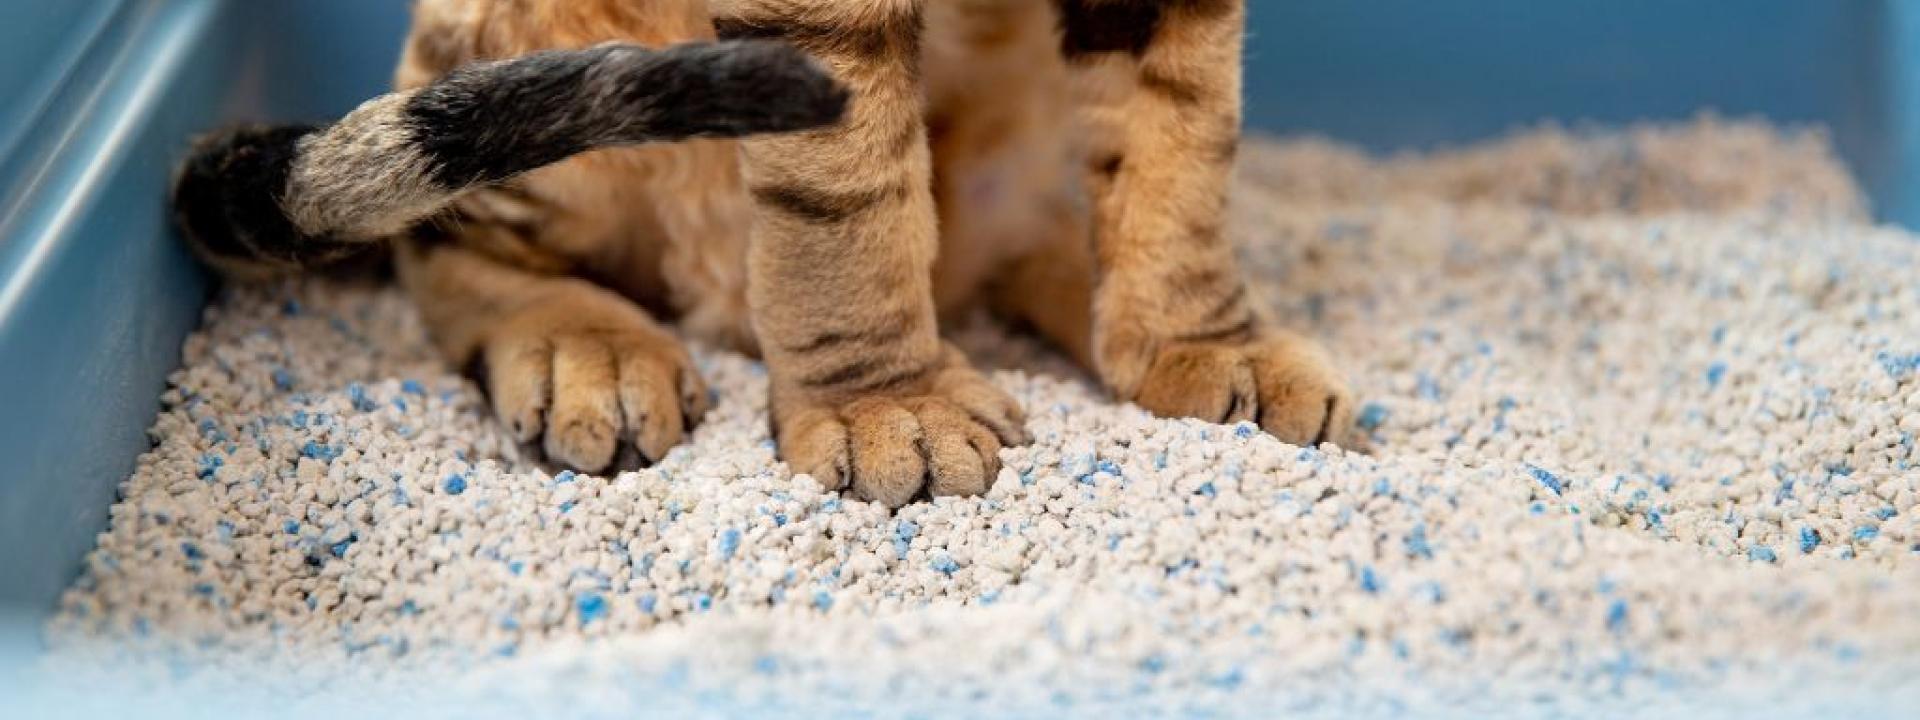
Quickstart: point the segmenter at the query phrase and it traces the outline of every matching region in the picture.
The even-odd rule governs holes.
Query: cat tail
[[[463,67],[424,87],[374,98],[329,126],[240,126],[196,140],[173,182],[174,217],[193,248],[208,263],[231,274],[256,277],[323,265],[362,253],[440,213],[460,194],[594,149],[705,137],[730,137],[805,129],[830,124],[841,118],[849,96],[824,69],[793,47],[776,42],[740,41],[680,45],[657,50],[620,44],[552,51]]]

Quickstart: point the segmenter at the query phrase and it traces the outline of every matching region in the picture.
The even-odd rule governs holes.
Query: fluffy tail
[[[754,41],[689,44],[654,51],[629,44],[546,52],[462,68],[425,87],[375,98],[330,126],[244,126],[215,133],[195,143],[175,182],[173,201],[177,222],[198,253],[212,265],[232,273],[255,276],[319,265],[357,253],[440,212],[460,193],[599,148],[701,137],[729,137],[812,128],[839,120],[848,94],[821,68],[797,50],[780,43]]]

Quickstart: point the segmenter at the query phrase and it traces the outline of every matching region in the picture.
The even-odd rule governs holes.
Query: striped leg
[[[796,472],[807,473],[832,489],[847,485],[870,500],[897,507],[922,494],[975,494],[984,491],[997,473],[1001,444],[1026,441],[1019,408],[938,338],[930,274],[936,251],[936,228],[918,74],[921,9],[919,0],[717,0],[713,11],[722,38],[775,38],[788,40],[821,61],[852,93],[842,122],[816,131],[754,139],[743,144],[748,184],[758,213],[749,258],[749,294],[756,330],[770,372],[773,421],[782,456]]]
[[[1063,50],[1074,67],[1082,114],[1091,131],[1090,184],[1095,200],[1095,251],[1099,277],[1094,293],[1092,357],[1102,379],[1117,394],[1159,414],[1231,422],[1253,420],[1279,438],[1299,444],[1333,440],[1349,425],[1350,400],[1343,380],[1316,343],[1271,329],[1250,300],[1223,229],[1224,204],[1239,132],[1243,0],[1056,0],[1063,22]]]

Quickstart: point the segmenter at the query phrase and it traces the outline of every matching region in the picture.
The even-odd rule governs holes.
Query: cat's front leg
[[[744,142],[747,181],[757,213],[749,257],[749,295],[757,334],[770,374],[773,424],[781,455],[795,472],[809,474],[831,489],[846,486],[867,499],[897,507],[921,496],[984,493],[998,471],[998,449],[1027,441],[1021,409],[939,338],[929,276],[937,247],[929,158],[917,72],[921,21],[919,0],[839,0],[805,3],[788,0],[722,0],[713,6],[721,37],[786,39],[821,60],[852,94],[844,120],[828,128]]]
[[[1350,423],[1351,399],[1345,382],[1316,342],[1274,329],[1251,299],[1224,231],[1224,205],[1240,128],[1241,51],[1244,22],[1243,0],[1057,0],[1064,26],[1063,49],[1074,71],[1082,116],[1091,132],[1090,183],[1095,199],[1095,247],[1099,279],[1094,292],[1092,358],[1104,382],[1115,393],[1161,415],[1193,417],[1220,422],[1254,421],[1282,440],[1303,444],[1338,440]]]

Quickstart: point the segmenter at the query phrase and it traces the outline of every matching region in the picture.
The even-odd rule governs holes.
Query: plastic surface
[[[170,170],[189,137],[223,121],[241,118],[320,118],[338,114],[385,83],[404,28],[404,3],[380,0],[15,0],[0,5],[0,41],[32,38],[36,47],[0,43],[0,56],[24,59],[1,82],[0,139],[11,138],[0,162],[0,607],[38,615],[50,609],[105,521],[115,488],[147,445],[144,431],[206,296],[207,281],[173,236],[164,204]],[[44,23],[44,33],[31,32],[26,23]]]
[[[325,119],[385,87],[406,21],[402,0],[0,0],[0,609],[37,617],[48,611],[104,523],[115,486],[144,448],[157,397],[204,300],[207,283],[170,234],[164,202],[169,168],[191,134],[235,118]],[[1920,141],[1911,127],[1920,107],[1912,70],[1920,65],[1915,6],[1908,1],[1810,2],[1803,0],[1457,0],[1253,0],[1247,79],[1249,127],[1274,132],[1312,131],[1384,151],[1480,139],[1546,118],[1610,121],[1687,118],[1702,108],[1829,125],[1887,219],[1919,220]]]

